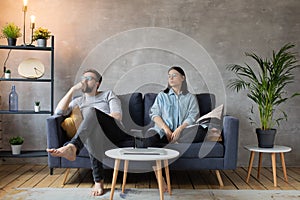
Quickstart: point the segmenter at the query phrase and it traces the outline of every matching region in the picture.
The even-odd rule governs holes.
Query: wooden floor
[[[221,175],[225,186],[220,188],[214,171],[205,170],[201,171],[170,171],[172,189],[218,189],[241,190],[300,190],[300,168],[287,168],[288,179],[288,183],[284,181],[282,170],[281,168],[277,168],[277,175],[278,187],[273,187],[272,168],[262,168],[261,172],[260,179],[256,179],[257,168],[253,168],[249,183],[245,183],[245,179],[247,174],[247,168],[241,168],[234,170],[221,171]],[[66,169],[55,169],[53,175],[49,175],[49,168],[45,165],[35,165],[25,164],[21,165],[9,164],[0,165],[0,198],[8,192],[12,192],[14,188],[36,188],[40,187],[63,188],[92,188],[93,184],[91,170],[85,169],[71,169],[67,183],[63,186],[62,183]],[[139,173],[141,174],[128,173],[126,188],[157,188],[157,184],[154,173]],[[105,188],[109,189],[111,185],[112,175],[113,170],[106,170]],[[117,188],[121,188],[122,173],[120,172],[118,177]]]

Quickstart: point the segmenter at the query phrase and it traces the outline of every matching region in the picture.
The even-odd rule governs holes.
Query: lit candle
[[[33,15],[32,14],[30,18],[31,18],[30,28],[33,29],[35,28],[35,16]]]
[[[23,0],[23,11],[26,12],[27,10],[27,6],[28,0]]]
[[[33,15],[31,15],[30,19],[31,17],[31,23],[35,23],[35,16]]]

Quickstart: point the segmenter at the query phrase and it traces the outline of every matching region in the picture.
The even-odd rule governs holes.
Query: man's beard
[[[93,89],[94,88],[90,87],[87,86],[81,90],[83,91],[81,92],[86,93],[91,93]]]

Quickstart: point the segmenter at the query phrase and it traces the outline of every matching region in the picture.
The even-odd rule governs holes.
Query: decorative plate
[[[34,79],[39,78],[43,76],[45,71],[43,63],[39,60],[35,58],[30,58],[23,61],[19,64],[18,71],[19,75],[24,76],[22,77]]]

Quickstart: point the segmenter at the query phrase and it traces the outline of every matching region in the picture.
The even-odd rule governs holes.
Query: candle
[[[35,28],[35,16],[33,15],[32,14],[30,18],[31,18],[30,28],[33,29]]]
[[[28,0],[23,0],[23,11],[26,12],[27,10],[27,6]]]
[[[33,15],[31,15],[30,19],[31,17],[31,23],[35,23],[35,16]]]

